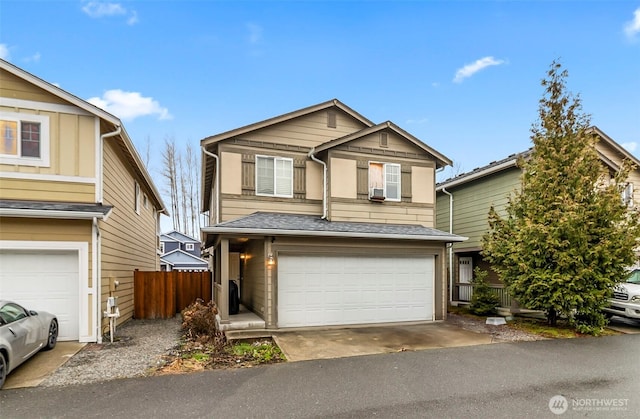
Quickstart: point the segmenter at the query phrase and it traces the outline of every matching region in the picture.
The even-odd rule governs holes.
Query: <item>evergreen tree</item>
[[[590,125],[590,117],[583,113],[580,97],[566,92],[567,73],[558,62],[554,60],[542,84],[545,93],[539,103],[539,120],[531,127],[533,148],[529,157],[518,162],[522,169],[521,188],[510,197],[505,211],[501,214],[492,206],[489,215],[489,232],[483,237],[483,256],[493,265],[513,297],[525,308],[545,311],[549,324],[555,325],[558,315],[567,316],[578,332],[597,334],[607,322],[601,310],[606,304],[615,283],[624,277],[625,268],[636,261],[635,250],[640,242],[640,228],[637,208],[630,208],[622,202],[621,194],[632,165],[627,161],[614,174],[606,169],[595,148],[598,139]]]

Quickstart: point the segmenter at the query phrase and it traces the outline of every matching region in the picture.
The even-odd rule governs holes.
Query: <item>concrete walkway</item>
[[[346,329],[333,329],[275,332],[272,336],[289,361],[297,361],[317,359],[324,359],[416,350],[488,344],[493,342],[490,334],[475,333],[444,322],[422,324],[358,327]]]
[[[82,348],[86,344],[77,342],[58,342],[53,350],[47,351],[41,351],[9,374],[2,389],[7,389],[27,387],[33,387],[39,385],[50,373],[54,371],[66,362]]]

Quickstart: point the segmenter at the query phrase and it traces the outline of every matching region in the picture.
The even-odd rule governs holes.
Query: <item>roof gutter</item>
[[[326,237],[361,238],[382,239],[413,240],[421,241],[456,242],[462,242],[468,240],[467,237],[452,235],[423,235],[376,233],[352,232],[321,231],[305,230],[260,229],[251,228],[212,227],[202,227],[201,232],[207,234],[234,234],[263,236],[290,235],[303,236]]]
[[[215,173],[214,177],[215,191],[215,224],[219,224],[220,220],[219,211],[220,207],[219,202],[220,193],[219,188],[219,157],[213,153],[206,150],[205,146],[201,146],[203,153],[214,158],[215,160]]]
[[[6,217],[29,218],[42,218],[88,220],[97,219],[106,220],[110,214],[111,210],[106,214],[99,212],[82,212],[74,211],[52,210],[36,210],[26,209],[4,208],[0,208],[0,216]]]
[[[518,160],[518,156],[514,158],[498,165],[470,174],[467,176],[462,176],[459,178],[446,182],[446,181],[441,184],[441,186],[436,186],[436,191],[439,192],[446,187],[452,187],[480,178],[505,169],[516,165]]]
[[[315,151],[315,147],[312,147],[307,156],[313,161],[322,165],[323,167],[323,212],[322,219],[327,219],[328,214],[327,199],[327,164],[319,159],[314,155]]]

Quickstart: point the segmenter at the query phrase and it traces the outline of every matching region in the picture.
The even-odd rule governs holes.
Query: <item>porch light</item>
[[[240,253],[240,258],[241,260],[245,260],[246,258],[246,254],[244,253]]]
[[[270,267],[271,266],[275,265],[275,262],[274,257],[272,253],[269,253],[267,259],[267,263]]]

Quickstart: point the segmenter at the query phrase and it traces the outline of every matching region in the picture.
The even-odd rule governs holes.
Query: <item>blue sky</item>
[[[581,95],[585,112],[592,114],[592,123],[640,157],[640,1],[560,1],[556,2],[462,1],[327,1],[258,1],[55,1],[3,0],[0,6],[0,57],[120,117],[142,156],[148,138],[152,145],[150,171],[160,183],[160,149],[167,137],[198,147],[201,138],[297,109],[336,98],[375,122],[392,121],[455,161],[455,171],[467,171],[530,147],[530,125],[535,122],[542,89],[539,83],[556,57],[569,72],[568,89]]]

